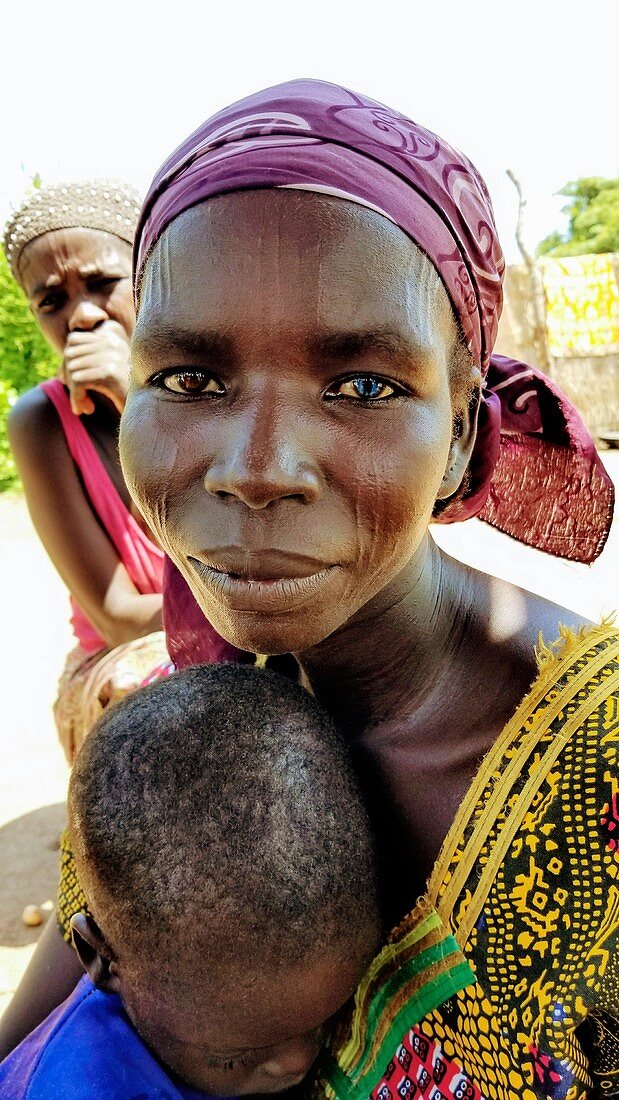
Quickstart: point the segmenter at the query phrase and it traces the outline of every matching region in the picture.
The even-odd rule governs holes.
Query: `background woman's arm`
[[[74,949],[63,938],[56,920],[52,914],[42,932],[33,955],[16,991],[0,1021],[0,1062],[70,994],[84,972]]]
[[[19,400],[9,417],[9,438],[24,488],[27,504],[36,530],[51,560],[68,588],[88,618],[111,648],[161,628],[161,594],[139,594],[112,544],[100,525],[88,501],[71,457],[55,410],[41,390],[32,390]]]

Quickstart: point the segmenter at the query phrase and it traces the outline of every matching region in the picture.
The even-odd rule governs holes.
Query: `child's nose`
[[[316,1036],[307,1036],[291,1040],[286,1043],[274,1048],[268,1060],[262,1064],[261,1069],[268,1076],[281,1083],[282,1079],[290,1079],[290,1086],[298,1080],[302,1079],[310,1069],[320,1049],[320,1039]]]

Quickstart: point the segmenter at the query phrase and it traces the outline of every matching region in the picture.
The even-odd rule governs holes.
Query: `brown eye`
[[[202,371],[188,370],[174,372],[160,376],[155,380],[158,385],[170,392],[186,395],[221,394],[225,392],[220,382],[212,375]]]
[[[36,308],[40,313],[51,313],[57,311],[62,305],[64,300],[62,294],[49,294],[40,300]]]

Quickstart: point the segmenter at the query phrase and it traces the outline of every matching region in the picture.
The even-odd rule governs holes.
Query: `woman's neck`
[[[436,698],[439,687],[458,665],[464,638],[471,629],[473,600],[470,581],[470,571],[442,553],[428,536],[410,563],[390,585],[339,630],[298,658],[315,694],[349,736],[353,737],[364,730],[425,708],[431,697]],[[436,704],[432,708],[436,718]]]

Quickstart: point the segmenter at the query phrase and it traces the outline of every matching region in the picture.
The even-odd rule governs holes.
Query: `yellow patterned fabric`
[[[555,357],[601,355],[619,352],[619,289],[615,275],[612,254],[567,257],[562,259],[547,259],[540,261],[546,305],[546,319],[549,351]]]
[[[539,677],[485,760],[458,813],[435,866],[424,902],[391,937],[392,954],[402,950],[415,925],[434,911],[475,977],[422,1015],[411,1016],[382,1053],[383,1073],[363,1077],[362,1045],[353,1038],[367,1031],[368,1000],[358,994],[351,1018],[335,1038],[317,1091],[340,1100],[422,1100],[539,1100],[574,1100],[619,1097],[619,636],[614,628],[602,626],[577,637],[567,632],[554,647],[541,647]],[[372,1028],[384,1036],[400,1008],[390,962],[380,989],[373,974]]]
[[[72,943],[70,923],[71,917],[76,913],[89,913],[87,902],[77,875],[67,829],[61,834],[60,845],[60,880],[57,898],[56,913],[59,928],[65,942]]]

